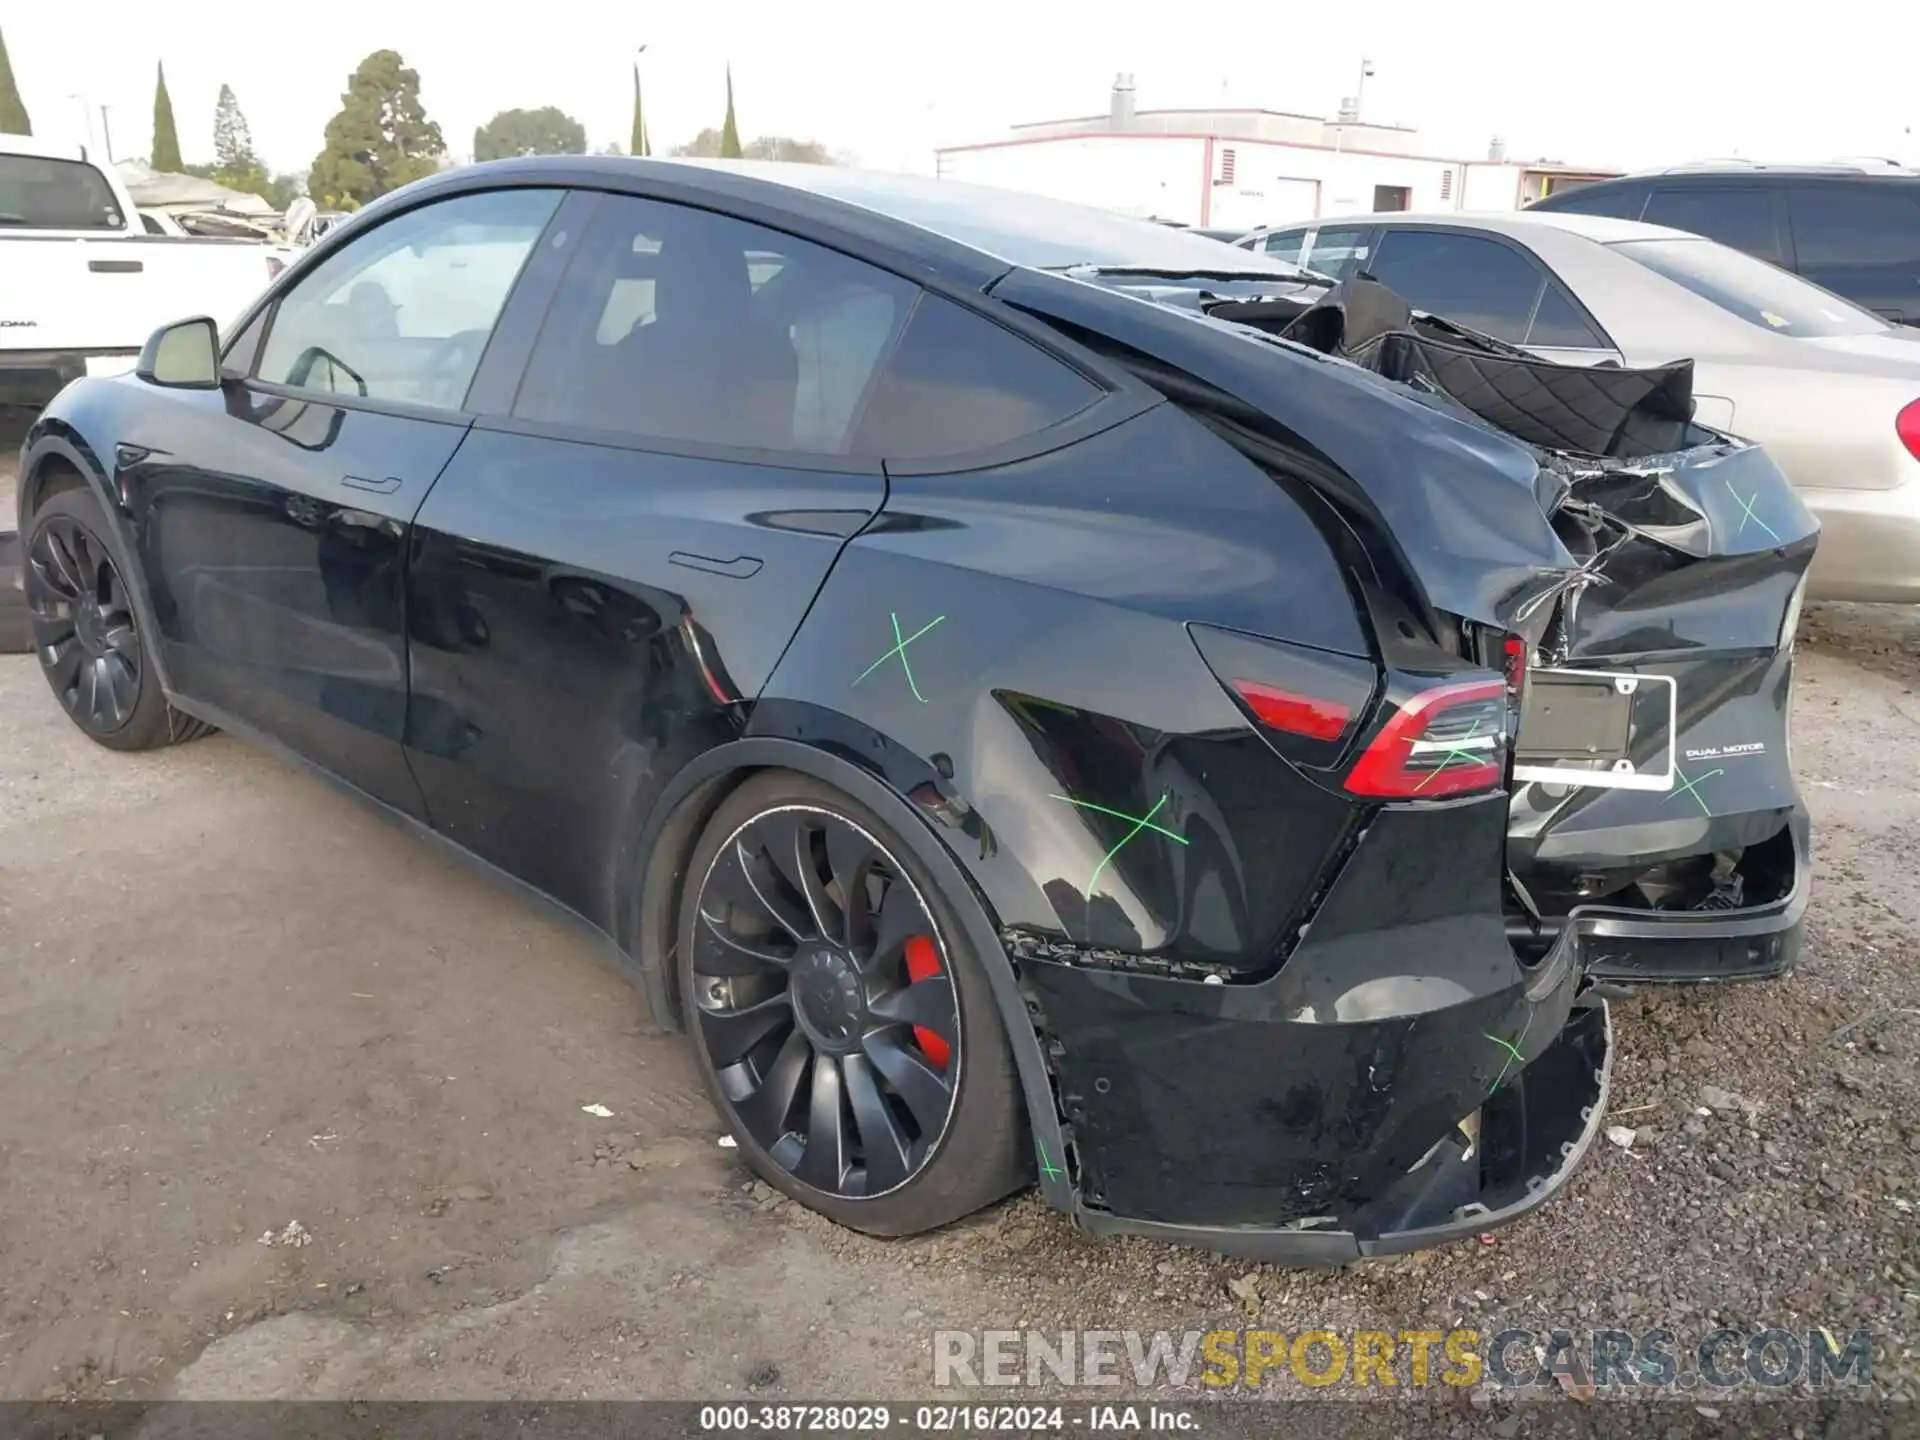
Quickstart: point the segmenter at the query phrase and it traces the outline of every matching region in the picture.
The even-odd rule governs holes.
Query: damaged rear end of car
[[[1543,361],[1407,308],[1372,281],[1288,288],[1234,277],[1014,270],[992,293],[1139,379],[1260,468],[1311,520],[1337,564],[1363,643],[1342,648],[1195,622],[1188,627],[1201,659],[1299,795],[1313,795],[1333,834],[1273,948],[1238,965],[1194,966],[1011,929],[1007,939],[1054,1074],[1081,1220],[1092,1229],[1156,1235],[1283,1264],[1335,1264],[1465,1237],[1527,1213],[1565,1182],[1600,1128],[1612,1061],[1604,981],[1746,978],[1779,972],[1795,957],[1808,885],[1808,832],[1787,749],[1794,627],[1818,528],[1763,451],[1692,424],[1691,368],[1580,370]]]

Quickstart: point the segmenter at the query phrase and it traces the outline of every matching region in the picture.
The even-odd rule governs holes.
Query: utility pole
[[[111,135],[109,113],[112,107],[103,103],[100,108],[105,154],[109,164],[114,163],[114,156]]]

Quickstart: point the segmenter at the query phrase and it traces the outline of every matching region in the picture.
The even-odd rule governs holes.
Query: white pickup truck
[[[118,176],[76,148],[46,145],[27,137],[0,135],[0,404],[40,407],[74,377],[128,370],[151,331],[166,322],[199,313],[224,324],[237,318],[284,263],[269,246],[250,240],[149,234]]]

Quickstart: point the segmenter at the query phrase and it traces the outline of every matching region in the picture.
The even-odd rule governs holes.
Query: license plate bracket
[[[1676,689],[1672,677],[1631,673],[1536,669],[1528,674],[1516,740],[1514,773],[1516,780],[1572,786],[1665,791],[1673,786]]]

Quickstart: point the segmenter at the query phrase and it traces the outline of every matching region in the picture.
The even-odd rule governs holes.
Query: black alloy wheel
[[[25,581],[36,648],[49,683],[69,715],[88,733],[100,738],[121,731],[133,717],[141,696],[145,666],[136,623],[126,585],[104,543],[75,517],[53,513],[34,529],[28,548]]]
[[[840,1200],[869,1201],[908,1185],[939,1151],[955,1112],[965,1054],[952,962],[930,905],[900,862],[870,830],[822,805],[788,803],[759,812],[727,833],[699,882],[688,963],[688,1005],[715,1087],[756,1147],[808,1190]]]
[[[53,693],[76,726],[97,743],[118,750],[139,752],[212,734],[213,727],[177,711],[167,702],[140,627],[125,573],[105,537],[109,523],[91,492],[76,486],[57,490],[36,506],[28,525],[23,561],[26,607],[35,650]]]

